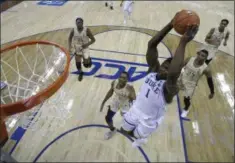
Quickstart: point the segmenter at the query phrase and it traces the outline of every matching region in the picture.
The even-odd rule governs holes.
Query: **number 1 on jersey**
[[[146,94],[146,98],[148,98],[150,90],[149,88]]]

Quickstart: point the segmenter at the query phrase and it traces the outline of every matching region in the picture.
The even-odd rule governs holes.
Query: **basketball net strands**
[[[8,138],[8,127],[14,126],[12,124],[16,123],[24,129],[30,129],[38,132],[41,130],[41,134],[44,135],[49,134],[48,132],[52,131],[65,124],[66,119],[72,117],[70,111],[68,108],[68,97],[66,96],[66,92],[63,85],[69,74],[70,56],[66,49],[59,45],[48,41],[28,41],[14,44],[5,48],[1,49],[1,116],[1,135],[0,139],[1,143]]]

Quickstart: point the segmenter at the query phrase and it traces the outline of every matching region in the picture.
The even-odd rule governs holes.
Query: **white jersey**
[[[77,28],[76,26],[74,29],[74,34],[73,39],[72,41],[73,45],[80,45],[87,44],[89,41],[89,37],[87,35],[87,27],[83,27],[83,29],[80,33]]]
[[[166,110],[165,106],[166,104],[164,95],[163,90],[163,86],[165,82],[165,80],[158,80],[156,77],[157,73],[149,73],[145,78],[144,84],[142,85],[138,94],[136,100],[133,105],[133,109],[140,113],[140,114],[144,119],[148,118],[153,119],[158,119],[163,116]]]
[[[220,32],[219,29],[220,28],[215,28],[215,29],[212,35],[211,40],[213,40],[211,44],[209,45],[214,45],[217,49],[219,47],[222,41],[225,37],[225,36],[228,31],[225,29],[224,32]]]
[[[185,66],[182,70],[181,74],[181,78],[184,84],[195,86],[196,86],[199,79],[204,71],[207,67],[206,63],[205,63],[199,67],[195,67],[194,64],[194,60],[195,62],[196,57],[191,57],[187,64]]]
[[[120,89],[118,89],[116,88],[118,83],[118,80],[115,80],[114,83],[113,87],[114,91],[113,100],[116,100],[122,102],[124,104],[129,103],[129,98],[128,98],[130,94],[130,92],[127,88],[129,84],[126,84],[126,86]]]

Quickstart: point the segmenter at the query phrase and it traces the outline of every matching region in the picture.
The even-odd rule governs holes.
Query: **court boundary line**
[[[180,124],[181,130],[181,135],[183,146],[184,154],[185,158],[185,162],[187,163],[192,162],[188,160],[188,154],[186,142],[185,135],[184,127],[183,122],[181,115],[181,110],[179,96],[178,92],[176,96],[177,100],[177,105],[179,117]],[[172,58],[173,56],[173,54],[169,48],[170,47],[168,47],[164,44],[169,51],[169,52],[171,56]]]

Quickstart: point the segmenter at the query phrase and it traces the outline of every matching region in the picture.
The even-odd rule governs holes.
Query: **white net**
[[[30,110],[20,115],[19,123],[21,127],[26,129],[30,129],[34,131],[39,132],[44,136],[48,135],[49,134],[54,131],[54,130],[64,126],[67,119],[71,117],[72,115],[70,111],[71,105],[69,102],[68,97],[65,92],[66,92],[65,88],[62,86],[59,91],[50,98],[43,103],[33,109]]]
[[[27,98],[38,93],[40,91],[45,89],[49,86],[56,81],[65,68],[67,60],[66,54],[59,48],[53,45],[39,44],[29,45],[18,47],[1,54],[1,80],[6,86],[1,88],[1,104],[8,104],[16,102]],[[66,96],[66,92],[63,85],[53,96],[39,105],[33,108],[28,111],[12,116],[7,119],[6,124],[9,131],[17,122],[22,128],[28,129],[35,130],[43,135],[49,134],[49,132],[53,132],[55,129],[64,125],[66,120],[71,117],[71,115],[68,104],[69,102]]]

